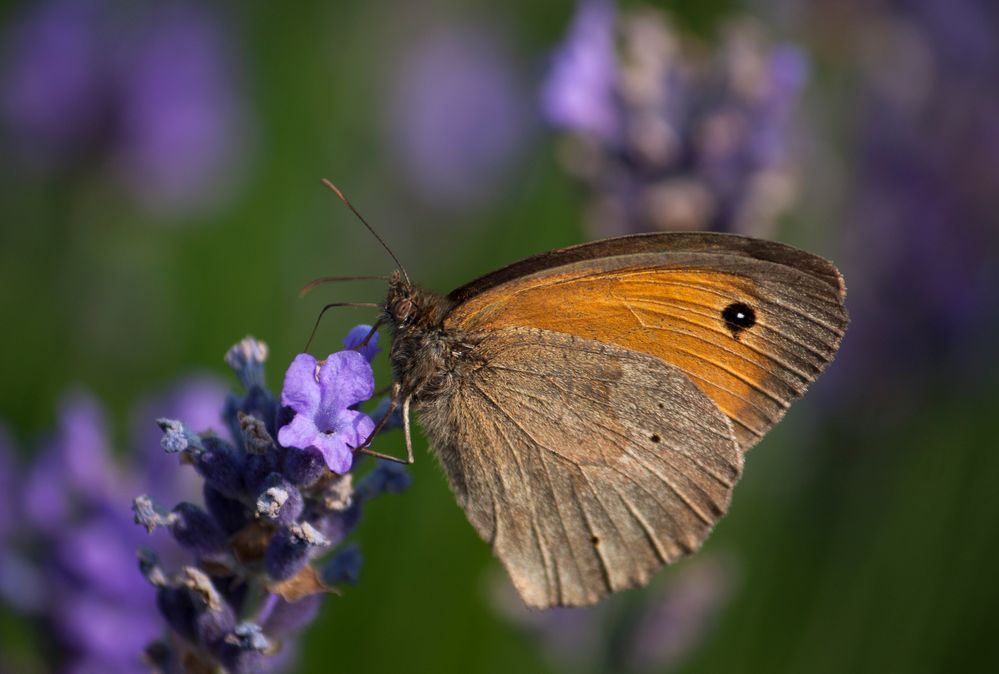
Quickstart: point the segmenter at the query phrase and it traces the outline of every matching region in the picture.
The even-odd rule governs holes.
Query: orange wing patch
[[[782,416],[791,401],[800,396],[834,354],[846,323],[841,301],[828,285],[803,278],[800,286],[789,286],[786,279],[771,280],[763,269],[731,273],[714,269],[656,267],[598,271],[577,269],[520,278],[474,297],[454,308],[444,326],[477,333],[512,326],[525,326],[571,334],[650,354],[680,368],[733,422],[738,443],[745,451]],[[734,304],[743,304],[753,309],[753,325],[743,330],[727,322],[722,313]]]

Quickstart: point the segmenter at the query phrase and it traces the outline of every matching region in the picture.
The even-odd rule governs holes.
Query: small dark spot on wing
[[[661,437],[657,434],[654,434],[650,436],[650,440],[654,443],[658,443],[661,441]]]
[[[756,323],[756,318],[755,311],[747,304],[740,302],[729,304],[722,312],[722,318],[728,328],[731,332],[733,337],[738,338],[738,334],[743,331],[753,327]]]

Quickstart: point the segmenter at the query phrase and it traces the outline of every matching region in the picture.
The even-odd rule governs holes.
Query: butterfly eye
[[[722,311],[722,318],[735,337],[740,332],[754,326],[756,322],[756,318],[754,310],[749,306],[741,302],[731,304]]]
[[[409,298],[402,298],[394,305],[394,314],[395,318],[398,323],[405,323],[412,312],[413,308],[413,301]]]

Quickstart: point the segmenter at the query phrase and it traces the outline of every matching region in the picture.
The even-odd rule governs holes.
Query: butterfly
[[[390,408],[375,433],[401,404],[408,463],[413,461],[409,416],[414,409],[462,510],[507,570],[522,599],[531,607],[584,606],[623,589],[645,585],[661,567],[696,551],[725,512],[742,471],[744,454],[777,422],[834,357],[848,323],[843,277],[829,261],[787,245],[729,234],[673,232],[623,236],[560,249],[529,257],[439,296],[412,283],[403,268],[391,275],[382,321],[393,330],[389,355],[394,372]]]

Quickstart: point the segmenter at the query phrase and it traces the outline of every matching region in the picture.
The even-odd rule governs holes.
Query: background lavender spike
[[[49,671],[101,671],[121,673],[144,671],[135,655],[162,630],[152,591],[135,571],[135,547],[146,538],[130,520],[127,504],[138,485],[147,484],[140,447],[130,463],[116,462],[112,456],[102,409],[93,397],[78,390],[64,398],[57,432],[42,444],[42,451],[31,465],[9,467],[12,492],[6,494],[22,505],[16,509],[0,554],[0,604],[12,605],[47,627],[47,645],[37,652],[47,660],[39,664]],[[167,540],[156,536],[151,542],[169,558],[171,554]],[[144,450],[163,453],[156,443]],[[182,402],[177,396],[168,396],[167,401]]]
[[[505,578],[497,578],[491,589],[491,599],[496,610],[535,640],[544,651],[553,669],[566,672],[610,672],[631,673],[675,671],[710,633],[714,622],[731,598],[738,580],[737,562],[729,556],[707,553],[684,562],[641,594],[616,596],[597,606],[581,608],[561,608],[540,612],[528,610]]]
[[[748,20],[732,21],[722,29],[720,50],[707,53],[675,29],[667,14],[647,8],[617,14],[607,0],[583,0],[562,46],[553,55],[540,101],[549,123],[564,134],[560,156],[563,167],[585,188],[588,198],[586,217],[592,237],[653,230],[709,229],[765,236],[772,233],[778,217],[791,205],[795,192],[794,111],[809,68],[803,52],[790,45],[774,45],[761,26]]]
[[[458,21],[406,30],[406,39],[394,47],[386,97],[385,120],[387,146],[399,175],[412,192],[416,202],[446,211],[474,210],[493,201],[510,178],[510,173],[531,137],[528,88],[500,22]]]
[[[104,1],[46,0],[23,9],[6,32],[0,70],[0,128],[8,138],[20,165],[47,174],[70,175],[75,167],[95,156],[100,156],[123,191],[145,210],[176,222],[178,215],[202,211],[220,204],[238,182],[249,148],[245,141],[248,122],[231,37],[211,10],[197,3],[181,1],[126,12],[117,3]]]

